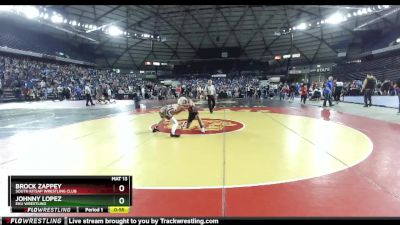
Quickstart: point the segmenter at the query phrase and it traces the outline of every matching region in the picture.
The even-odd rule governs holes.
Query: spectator
[[[135,93],[134,96],[134,102],[136,111],[139,111],[140,109],[140,99],[141,101],[140,97],[140,93],[139,91]]]
[[[330,85],[328,85],[328,82],[324,85],[323,90],[323,94],[324,98],[323,107],[326,107],[326,102],[328,101],[329,103],[330,108],[332,106],[331,97],[332,91],[330,87]]]
[[[300,89],[301,97],[301,101],[304,105],[306,102],[307,97],[308,93],[308,89],[306,84],[303,84],[301,88]]]
[[[385,96],[389,94],[390,86],[390,82],[389,80],[385,80],[382,84],[381,88],[382,94],[383,95]]]
[[[296,88],[295,84],[293,83],[292,83],[289,88],[289,101],[293,101],[295,96]]]
[[[398,113],[400,113],[400,78],[399,78],[396,83],[396,90],[398,97],[399,102],[399,106]]]
[[[280,98],[278,99],[283,100],[285,100],[285,96],[287,96],[289,92],[289,88],[287,84],[283,84],[281,87],[280,92]]]
[[[314,86],[316,87],[312,90],[312,93],[310,99],[311,100],[315,100],[319,101],[321,97],[321,91],[319,87],[318,86]]]
[[[2,86],[3,87],[2,81],[3,82],[1,78],[0,80],[0,102],[2,102],[3,90]]]
[[[367,76],[363,83],[362,89],[361,92],[364,92],[364,107],[372,106],[372,94],[374,90],[376,85],[376,81],[372,74],[367,74]]]
[[[329,101],[330,103],[332,98],[333,92],[333,87],[334,89],[333,82],[333,77],[331,76],[329,76],[328,81],[327,80],[326,84],[328,87],[330,91],[329,98],[330,98]],[[330,105],[332,106],[331,102]]]

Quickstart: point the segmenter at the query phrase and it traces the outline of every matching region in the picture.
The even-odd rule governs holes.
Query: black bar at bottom
[[[360,221],[365,222],[369,220],[378,220],[382,218],[334,218],[289,218],[219,218],[181,218],[177,217],[173,218],[169,217],[152,217],[148,218],[128,217],[107,217],[103,218],[97,217],[67,217],[67,225],[83,225],[81,224],[90,225],[104,224],[111,225],[136,225],[140,224],[153,225],[160,225],[183,224],[190,225],[188,224],[201,225],[219,225],[236,223],[234,224],[266,224],[266,222],[270,225],[277,225],[283,223],[292,223],[297,225],[301,224],[308,225],[320,225],[321,223],[326,224],[330,222],[337,223],[347,220],[352,221]],[[385,222],[392,222],[392,224],[398,224],[400,218],[391,218]]]
[[[65,225],[65,219],[62,217],[3,217],[2,220],[2,224],[5,225],[11,224],[10,225],[14,224],[23,225],[34,225],[38,224],[43,225]]]
[[[12,207],[11,210],[12,213],[76,213],[78,212],[77,207]]]
[[[332,222],[336,224],[347,220],[353,222],[381,221],[393,224],[399,224],[400,218],[371,218],[373,217],[363,218],[348,217],[334,218],[323,217],[317,218],[318,217],[302,218],[298,217],[280,218],[181,218],[177,217],[173,218],[169,217],[144,217],[140,218],[136,217],[65,217],[67,218],[59,217],[2,217],[2,225],[79,225],[96,225],[101,224],[106,225],[137,225],[139,224],[154,225],[189,224],[204,225],[213,225],[232,224],[232,222],[240,224],[266,224],[266,222],[271,225],[283,223],[292,223],[297,225],[301,224],[308,225],[320,225],[322,221],[325,224]]]

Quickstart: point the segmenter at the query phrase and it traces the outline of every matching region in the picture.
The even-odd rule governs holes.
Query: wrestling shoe
[[[203,133],[205,133],[205,128],[203,126],[201,129],[201,133],[205,134]]]
[[[159,132],[160,130],[158,128],[154,127],[152,131],[154,133],[155,132]]]
[[[178,134],[174,134],[170,133],[170,137],[179,137],[182,136]]]

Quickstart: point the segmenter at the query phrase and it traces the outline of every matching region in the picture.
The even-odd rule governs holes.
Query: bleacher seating
[[[365,72],[372,72],[377,79],[382,80],[386,79],[393,80],[397,80],[400,76],[400,56],[399,52],[392,52],[378,58],[366,59],[362,59],[362,63],[341,64],[335,67],[333,71],[333,75],[339,76],[347,80],[361,79],[365,78]]]
[[[93,62],[93,57],[90,53],[81,51],[70,43],[55,38],[49,35],[29,30],[16,23],[14,24],[9,21],[0,21],[0,46],[6,46],[11,48],[39,53],[50,55],[62,56],[56,53],[60,52],[64,53],[64,56],[69,56],[69,58],[89,62]]]
[[[334,49],[340,51],[338,52],[347,51],[348,48],[350,43],[351,43],[351,40],[345,39],[347,40],[344,40],[332,45],[332,49],[333,47]]]
[[[390,31],[386,31],[384,34],[380,35],[377,37],[369,37],[369,41],[364,44],[363,48],[363,52],[366,52],[384,48],[389,46],[391,42],[395,42],[398,37],[399,39],[400,35],[400,31],[397,29],[391,29]],[[376,40],[378,39],[379,41]]]

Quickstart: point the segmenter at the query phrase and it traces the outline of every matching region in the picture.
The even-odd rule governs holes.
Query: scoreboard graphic
[[[100,224],[107,225],[131,225],[194,224],[204,225],[207,224],[220,224],[220,220],[216,218],[178,218],[168,217],[164,218],[132,217],[120,217],[122,213],[129,213],[132,205],[132,176],[23,176],[8,176],[8,205],[13,213],[27,213],[25,217],[0,217],[0,225],[96,225]],[[66,214],[69,213],[104,213],[104,217],[69,217],[65,215],[61,216],[44,217],[33,215],[41,213],[47,214],[56,213]],[[114,212],[113,216],[107,215]]]
[[[58,176],[54,177],[48,176],[8,176],[8,183],[9,191],[8,205],[13,213],[108,213],[128,213],[132,203],[132,176]]]

